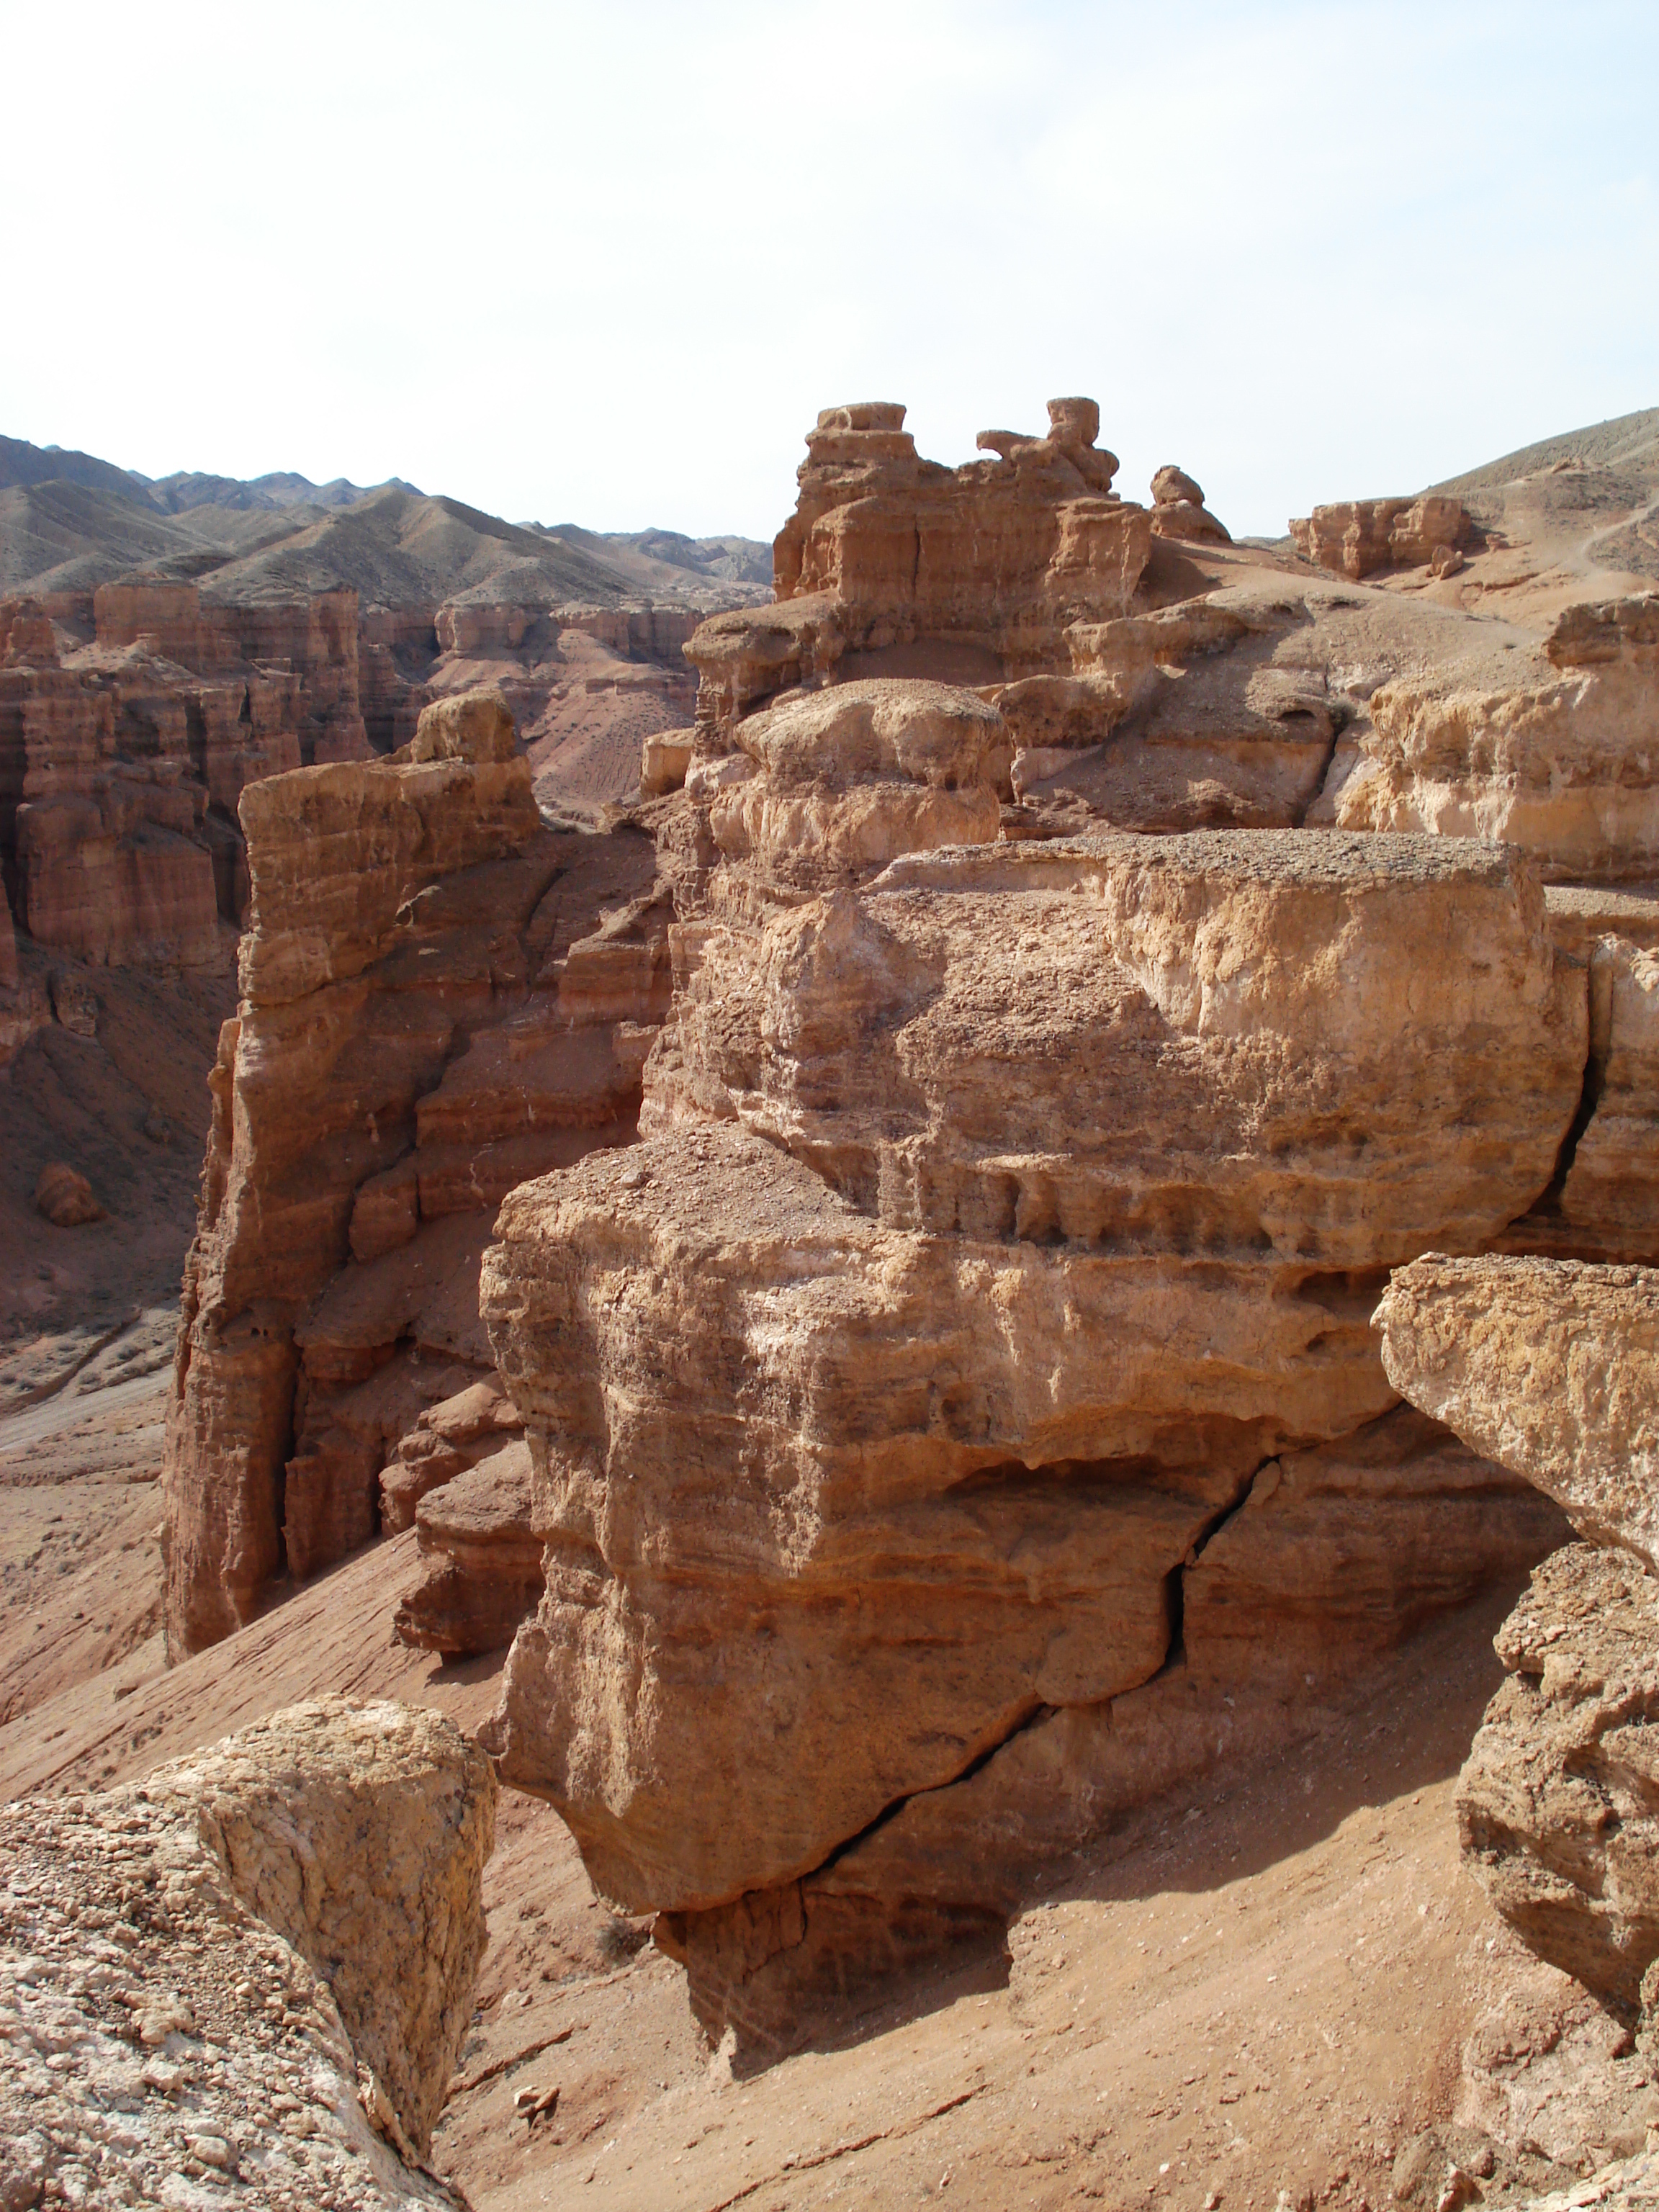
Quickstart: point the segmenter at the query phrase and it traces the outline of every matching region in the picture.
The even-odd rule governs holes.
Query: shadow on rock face
[[[1060,1770],[1056,1735],[1074,1763],[1087,1726],[1045,1709],[957,1784],[898,1805],[811,1877],[703,1914],[659,1914],[653,1931],[659,1948],[686,1967],[692,2009],[738,2079],[755,2075],[795,2051],[842,2050],[1009,1982],[1012,1932],[1034,1911],[1073,1901],[1107,1902],[1167,1892],[1209,1896],[1315,1848],[1358,1813],[1443,1783],[1459,1771],[1502,1674],[1491,1641],[1515,1596],[1519,1577],[1491,1587],[1465,1609],[1346,1680],[1328,1675],[1297,1697],[1194,1697],[1182,1656],[1138,1694],[1187,1711],[1163,1732],[1164,1756],[1193,1761],[1183,1783],[1114,1809],[1103,1802],[1105,1768]],[[1231,1731],[1231,1757],[1214,1758],[1217,1724]]]

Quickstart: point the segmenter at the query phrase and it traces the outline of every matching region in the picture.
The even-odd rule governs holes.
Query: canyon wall
[[[98,965],[193,968],[225,962],[246,899],[246,873],[234,810],[246,784],[306,761],[367,757],[369,750],[357,702],[356,594],[343,589],[289,605],[204,608],[195,585],[137,582],[101,586],[96,592],[0,604],[0,856],[19,927],[41,949]]]
[[[198,1650],[251,1616],[274,1577],[312,1573],[374,1535],[380,1522],[380,1474],[425,1411],[473,1386],[490,1366],[477,1306],[477,1266],[495,1205],[520,1181],[633,1135],[642,1060],[668,1000],[665,915],[651,841],[634,830],[604,838],[545,828],[503,702],[487,692],[428,707],[410,746],[390,759],[303,769],[250,787],[240,802],[252,887],[238,1012],[222,1036],[200,1221],[185,1273],[185,1317],[164,1473],[168,1517],[167,1621],[174,1650]]]
[[[1443,1612],[1521,1581],[1568,1533],[1560,1511],[1490,1442],[1402,1403],[1370,1325],[1388,1273],[1431,1251],[1658,1260],[1651,1011],[1659,905],[1644,892],[1644,732],[1656,697],[1649,601],[1567,613],[1546,639],[1153,520],[1114,495],[1092,402],[1060,400],[1044,439],[985,433],[985,459],[951,471],[918,459],[895,405],[827,410],[776,550],[777,605],[703,622],[684,647],[700,678],[695,726],[647,736],[647,799],[596,836],[549,827],[500,699],[434,703],[394,760],[299,770],[243,793],[253,899],[191,1269],[167,1458],[169,1638],[192,1650],[381,1528],[416,1526],[422,1565],[398,1632],[447,1654],[515,1637],[489,1738],[507,1780],[557,1805],[605,1893],[655,1921],[707,2027],[775,2048],[812,2002],[1007,1914],[1023,1883],[1146,1797],[1310,1726],[1373,1660]],[[453,655],[539,652],[531,631],[455,619]],[[1194,506],[1192,478],[1161,471],[1158,507]],[[1431,769],[1463,796],[1431,805]]]
[[[1431,1246],[1479,1249],[1548,1189],[1580,1103],[1589,1040],[1588,971],[1552,945],[1542,887],[1519,854],[1463,841],[1311,831],[992,841],[999,710],[945,685],[858,680],[776,702],[738,723],[724,781],[694,768],[686,798],[707,811],[713,860],[672,933],[676,999],[646,1069],[640,1144],[512,1193],[483,1266],[482,1303],[504,1382],[526,1423],[547,1591],[514,1644],[491,1738],[505,1778],[557,1803],[605,1892],[659,1920],[707,2025],[775,2042],[807,2000],[1003,1912],[1032,1866],[1142,1797],[1275,1730],[1435,1612],[1523,1571],[1564,1530],[1521,1480],[1398,1407],[1368,1323],[1388,1268]]]
[[[204,601],[197,585],[139,577],[86,591],[0,602],[0,871],[7,890],[0,994],[15,990],[13,927],[42,952],[93,964],[166,969],[225,964],[246,915],[250,877],[236,809],[246,786],[302,765],[367,760],[408,744],[428,703],[490,683],[527,729],[546,721],[568,691],[620,705],[654,702],[656,727],[690,720],[695,687],[681,652],[701,617],[682,609],[525,606],[487,598],[361,609],[347,586],[289,600]]]

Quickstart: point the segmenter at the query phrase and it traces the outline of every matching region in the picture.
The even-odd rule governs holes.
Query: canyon
[[[15,1056],[30,1209],[48,1166],[80,1176],[105,1218],[45,1222],[64,1280],[14,1291],[0,1470],[97,1503],[80,1534],[20,1519],[7,1792],[117,1790],[223,1729],[324,1692],[439,1707],[489,1750],[502,1790],[500,1850],[479,1877],[495,1934],[434,2153],[491,2205],[579,2177],[602,2203],[809,2202],[826,2165],[988,2204],[1204,2185],[1216,2201],[1443,2202],[1561,2188],[1644,2146],[1656,1908],[1648,1882],[1652,1359],[1659,634],[1641,532],[1659,486],[1659,428],[1643,416],[1485,483],[1319,509],[1281,545],[1231,539],[1184,468],[1160,468],[1146,506],[1119,495],[1093,402],[1069,398],[954,470],[919,458],[896,404],[830,408],[812,429],[768,601],[598,607],[459,598],[426,615],[367,608],[342,584],[252,614],[196,582],[111,583],[8,602]],[[197,1132],[205,1157],[176,1341],[159,1291],[137,1317],[94,1307],[99,1269],[161,1285],[167,1238],[128,1219],[123,1179],[168,1160],[174,1221]],[[194,1041],[172,1106],[143,1091],[162,1024]],[[1303,2092],[1255,2057],[1287,2028],[1284,1978]]]

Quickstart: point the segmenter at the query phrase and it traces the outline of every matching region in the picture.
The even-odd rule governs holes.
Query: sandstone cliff
[[[1096,445],[1100,416],[1091,399],[1051,401],[1047,436],[986,431],[978,442],[990,457],[953,471],[918,458],[899,404],[866,403],[824,410],[808,438],[797,509],[774,545],[775,608],[714,617],[702,625],[686,650],[700,674],[699,724],[724,726],[774,692],[835,672],[920,674],[978,683],[1053,665],[1059,634],[1073,618],[1099,619],[1126,612],[1150,555],[1150,515],[1111,491],[1117,460]],[[861,656],[908,654],[907,665],[858,668]]]
[[[1562,1524],[1510,1474],[1400,1417],[1366,1321],[1384,1269],[1433,1243],[1489,1242],[1547,1188],[1581,1097],[1589,1036],[1588,975],[1553,952],[1537,878],[1513,854],[1457,842],[1308,833],[987,842],[1000,713],[945,686],[850,682],[748,717],[687,786],[714,849],[672,931],[676,1000],[647,1067],[641,1145],[515,1191],[503,1206],[481,1291],[497,1359],[529,1438],[547,1595],[514,1645],[492,1738],[507,1778],[559,1805],[602,1887],[635,1910],[656,1909],[706,2021],[776,2039],[803,1991],[1000,1914],[1036,1862],[1229,1747],[1284,1732],[1307,1685],[1543,1554]]]
[[[1432,668],[1378,690],[1370,701],[1371,725],[1357,768],[1336,802],[1336,817],[1345,827],[1428,830],[1511,842],[1534,853],[1549,880],[1647,880],[1659,869],[1659,596],[1566,609],[1540,648],[1519,655],[1500,678],[1494,672]]]
[[[1159,471],[1150,514],[1109,494],[1115,461],[1097,451],[1093,403],[1057,400],[1047,440],[988,431],[980,442],[998,458],[951,471],[917,459],[896,404],[830,409],[810,435],[797,511],[777,542],[777,605],[708,620],[685,647],[700,676],[696,732],[685,752],[653,754],[647,789],[732,757],[742,721],[780,692],[880,676],[969,684],[1007,720],[1009,753],[992,771],[1009,838],[1073,834],[1092,824],[1158,833],[1212,827],[1417,830],[1522,845],[1552,883],[1644,883],[1658,869],[1648,738],[1659,700],[1651,596],[1575,605],[1552,594],[1541,624],[1522,611],[1530,570],[1501,531],[1486,538],[1449,494],[1321,509],[1302,532],[1304,553],[1352,581],[1343,585],[1261,549],[1232,547],[1183,470]]]
[[[0,602],[0,859],[15,885],[18,922],[38,945],[90,962],[141,967],[199,966],[223,960],[229,948],[221,926],[239,922],[247,891],[234,808],[245,785],[311,759],[362,758],[369,750],[357,702],[356,594],[343,591],[295,603],[248,608],[204,607],[195,585],[136,581],[33,601]]]
[[[652,737],[641,828],[564,842],[538,819],[501,710],[433,706],[398,761],[270,781],[245,795],[254,899],[238,1022],[228,1030],[169,1449],[169,1626],[179,1648],[226,1632],[282,1570],[303,1575],[412,1516],[422,1570],[398,1619],[406,1640],[450,1654],[519,1630],[490,1736],[507,1778],[559,1806],[599,1882],[688,1963],[699,2016],[776,2042],[801,1999],[1004,1916],[1036,1867],[1219,1758],[1292,1735],[1348,1670],[1534,1565],[1565,1534],[1559,1513],[1489,1448],[1402,1409],[1367,1323],[1387,1273],[1425,1252],[1642,1244],[1650,1099],[1645,911],[1634,892],[1551,891],[1516,844],[1365,817],[1396,698],[1438,682],[1525,689],[1519,642],[1450,605],[1334,582],[1117,501],[1091,402],[1055,401],[1046,439],[986,433],[988,459],[953,471],[919,460],[893,406],[830,410],[810,438],[799,509],[777,544],[778,605],[704,623],[686,647],[701,678],[696,730]],[[1602,783],[1624,776],[1603,678],[1644,712],[1652,683],[1640,612],[1563,618],[1551,653],[1586,677],[1563,709]],[[529,650],[532,627],[451,611],[455,655]],[[1628,877],[1642,846],[1633,815],[1576,872]],[[1171,509],[1199,489],[1178,471],[1155,488]]]
[[[1629,2016],[1644,2005],[1659,2017],[1659,1838],[1651,1735],[1659,1714],[1659,1274],[1649,1269],[1516,1258],[1453,1261],[1432,1255],[1394,1275],[1376,1315],[1389,1375],[1403,1393],[1560,1502],[1586,1543],[1570,1545],[1546,1562],[1496,1640],[1509,1679],[1490,1705],[1461,1779],[1458,1811],[1463,1848],[1499,1910],[1534,1949]]]
[[[1440,560],[1439,574],[1448,572],[1448,560],[1472,537],[1472,520],[1460,501],[1444,494],[1425,494],[1415,499],[1399,498],[1350,501],[1316,507],[1310,518],[1291,520],[1288,529],[1300,555],[1316,565],[1341,572],[1355,580],[1389,566],[1413,567]]]
[[[246,1618],[275,1575],[312,1573],[376,1533],[380,1470],[425,1410],[476,1383],[489,1365],[475,1300],[477,1261],[495,1205],[525,1177],[632,1136],[643,1056],[667,1000],[668,968],[651,842],[633,831],[601,838],[548,830],[538,814],[510,717],[498,697],[483,693],[429,707],[409,749],[388,761],[307,769],[251,787],[241,802],[253,888],[238,1014],[222,1037],[198,1234],[186,1268],[185,1318],[164,1478],[168,1512],[167,1626],[175,1649],[198,1649]]]

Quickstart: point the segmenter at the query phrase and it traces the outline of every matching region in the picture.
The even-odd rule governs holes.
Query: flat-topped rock
[[[1557,1502],[1587,1540],[1623,1547],[1659,1571],[1659,1270],[1522,1257],[1448,1258],[1431,1254],[1395,1273],[1376,1313],[1385,1366],[1395,1388],[1482,1454],[1515,1469]]]

